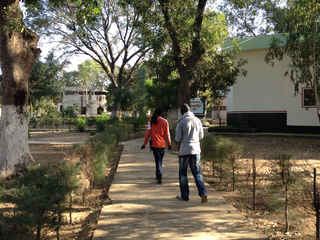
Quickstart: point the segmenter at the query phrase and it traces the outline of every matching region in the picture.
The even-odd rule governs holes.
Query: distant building
[[[78,114],[86,114],[87,107],[86,104],[86,97],[87,99],[87,103],[91,105],[88,109],[88,115],[96,115],[106,111],[107,104],[106,97],[107,90],[103,87],[92,88],[78,87],[65,87],[63,94],[63,99],[61,103],[58,103],[58,111],[61,112],[62,108],[66,108],[75,104],[81,108],[81,112],[75,112]]]
[[[216,118],[227,119],[227,99],[226,97],[222,97],[222,98],[215,101],[212,105],[212,118]]]

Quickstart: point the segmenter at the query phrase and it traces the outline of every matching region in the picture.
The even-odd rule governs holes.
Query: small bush
[[[76,176],[78,173],[78,167],[64,162],[56,165],[46,166],[40,166],[36,165],[29,167],[25,175],[12,182],[3,186],[0,190],[0,198],[2,202],[10,203],[15,207],[8,208],[0,215],[1,229],[1,236],[7,235],[7,239],[25,239],[28,235],[34,239],[42,239],[46,234],[48,229],[57,229],[61,224],[61,214],[68,210],[67,196],[78,187],[78,180]]]
[[[102,113],[102,114],[96,117],[95,122],[96,126],[96,130],[97,132],[101,132],[105,130],[105,129],[108,124],[108,120],[109,118],[107,114],[106,113]]]
[[[95,123],[96,121],[97,120],[93,117],[88,117],[87,120],[87,125],[89,128],[90,130],[91,128]]]
[[[215,171],[219,166],[220,174],[220,181],[222,181],[222,178],[228,178],[232,179],[233,187],[236,179],[235,172],[241,166],[236,162],[241,156],[244,151],[244,146],[233,142],[227,138],[219,136],[215,136],[211,134],[206,134],[201,141],[201,149],[202,159],[208,162],[212,162],[212,168],[213,176],[215,175]]]
[[[77,130],[81,132],[82,132],[84,131],[87,124],[87,119],[82,117],[78,117],[77,120]]]

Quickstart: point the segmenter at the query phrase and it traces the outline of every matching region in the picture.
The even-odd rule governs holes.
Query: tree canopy
[[[38,58],[32,68],[29,77],[29,101],[34,104],[35,102],[39,101],[44,98],[49,98],[52,100],[56,101],[62,98],[62,95],[64,83],[62,78],[63,74],[62,73],[64,68],[67,66],[68,62],[65,61],[61,63],[55,59],[53,49],[45,59],[45,62],[40,61]]]
[[[315,101],[317,106],[317,112],[320,120],[319,88],[320,72],[319,65],[320,67],[320,47],[319,45],[320,37],[319,33],[320,29],[319,21],[320,9],[318,0],[306,0],[302,1],[292,1],[284,10],[284,20],[286,28],[286,33],[282,34],[282,38],[273,38],[269,51],[265,58],[266,63],[274,64],[274,59],[283,60],[286,58],[290,59],[289,64],[289,70],[285,72],[285,75],[289,76],[294,85],[294,89],[295,93],[299,93],[301,84],[303,86],[312,87]]]
[[[116,92],[127,85],[148,52],[152,50],[151,46],[162,39],[156,37],[152,38],[143,38],[141,33],[147,33],[149,29],[147,25],[141,24],[141,14],[136,11],[129,5],[123,6],[117,1],[102,1],[98,3],[97,1],[91,1],[95,4],[87,8],[92,8],[92,12],[85,19],[81,17],[84,10],[78,2],[71,1],[65,1],[56,5],[52,5],[46,0],[41,0],[36,3],[33,8],[28,8],[27,21],[29,26],[40,34],[46,36],[60,36],[64,54],[85,54],[98,63],[105,72],[112,84],[115,97],[119,96]],[[119,99],[114,99],[114,112],[118,112],[119,108]],[[129,73],[124,75],[124,71],[129,69]]]
[[[230,31],[230,37],[235,36],[239,38],[245,38],[282,32],[284,31],[283,15],[282,6],[287,0],[223,0],[219,6],[219,10],[225,14],[228,24]]]

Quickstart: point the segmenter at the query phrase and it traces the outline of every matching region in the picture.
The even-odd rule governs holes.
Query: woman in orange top
[[[155,160],[156,168],[156,178],[158,184],[162,184],[162,167],[163,157],[165,153],[166,139],[168,144],[168,149],[171,150],[171,142],[169,128],[169,124],[167,120],[163,118],[165,112],[162,107],[158,107],[155,111],[151,119],[149,119],[146,133],[144,142],[140,149],[144,149],[151,135],[151,145]]]

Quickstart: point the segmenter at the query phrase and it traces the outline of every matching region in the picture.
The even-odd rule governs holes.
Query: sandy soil
[[[255,223],[272,239],[315,239],[315,211],[313,210],[311,194],[312,194],[313,170],[315,168],[320,169],[320,154],[319,149],[320,143],[320,139],[314,138],[270,137],[242,136],[225,136],[232,140],[245,146],[246,150],[243,156],[239,161],[241,169],[237,171],[238,179],[236,186],[236,190],[232,192],[232,184],[223,180],[221,185],[218,176],[213,177],[211,164],[203,163],[203,172],[205,180],[210,183],[215,188],[233,205],[248,218]],[[291,154],[294,166],[293,171],[303,173],[303,180],[309,182],[309,185],[302,185],[302,189],[293,191],[289,191],[289,232],[285,232],[285,219],[283,189],[277,190],[272,189],[271,185],[270,176],[272,164],[274,160],[278,159],[280,154]],[[252,162],[253,156],[255,157],[259,184],[257,184],[256,204],[256,211],[253,211],[252,179],[251,177],[247,182],[248,171],[252,170]],[[275,203],[275,199],[281,200]],[[300,178],[296,183],[300,182]]]
[[[44,145],[38,145],[32,144],[30,146],[30,150],[36,162],[40,164],[46,164],[55,163],[61,161],[66,157],[70,157],[74,150],[73,145],[69,145],[65,144],[61,145],[50,144]],[[58,142],[85,142],[90,136],[89,132],[31,132],[31,136],[29,137],[29,141],[37,141]]]

